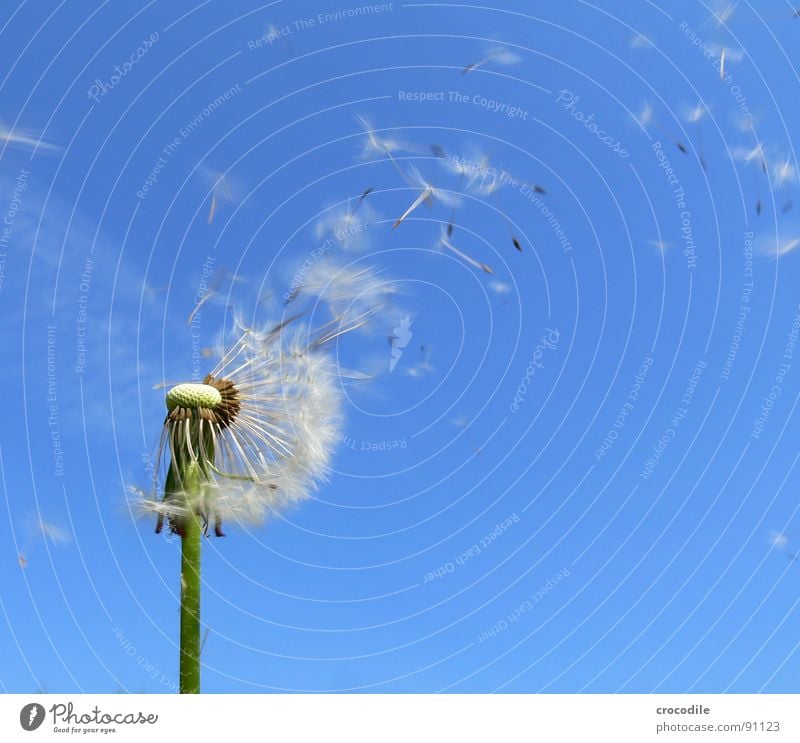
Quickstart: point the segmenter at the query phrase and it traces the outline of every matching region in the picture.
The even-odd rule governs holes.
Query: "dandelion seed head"
[[[177,487],[163,498],[143,497],[142,509],[169,521],[172,531],[180,533],[180,522],[193,510],[207,524],[213,521],[218,534],[222,520],[259,525],[286,506],[309,497],[319,482],[326,478],[341,425],[342,399],[335,367],[308,327],[300,324],[276,333],[274,323],[235,332],[241,333],[227,345],[218,364],[200,384],[183,384],[173,387],[167,395],[168,411],[159,454],[165,469],[172,467]],[[194,465],[201,474],[199,492],[190,495],[179,471],[172,464],[177,460]]]

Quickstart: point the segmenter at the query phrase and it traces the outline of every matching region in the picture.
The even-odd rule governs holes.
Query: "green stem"
[[[180,660],[179,683],[181,694],[200,694],[200,644],[201,560],[202,529],[200,519],[194,512],[190,505],[189,514],[182,521],[181,598],[180,631]],[[183,479],[185,495],[190,501],[200,496],[200,472],[196,462],[184,467]]]

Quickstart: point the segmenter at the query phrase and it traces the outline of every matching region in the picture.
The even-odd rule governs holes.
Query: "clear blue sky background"
[[[65,2],[8,3],[0,12],[0,116],[7,130],[37,132],[61,151],[5,146],[0,156],[0,218],[9,231],[3,244],[0,318],[3,337],[0,544],[0,688],[13,692],[169,692],[177,681],[178,544],[132,514],[124,486],[145,481],[164,415],[162,380],[186,380],[192,375],[192,333],[187,324],[206,261],[235,275],[202,310],[198,343],[210,345],[235,304],[251,310],[265,290],[280,293],[320,240],[314,228],[323,210],[373,188],[363,251],[336,256],[385,268],[413,321],[411,342],[389,375],[390,345],[379,331],[352,344],[384,372],[372,385],[348,388],[347,421],[334,475],[313,500],[258,529],[228,528],[228,537],[204,544],[204,690],[211,692],[323,691],[798,692],[798,488],[800,360],[791,336],[800,301],[799,257],[774,253],[800,237],[794,134],[799,129],[798,22],[786,2],[742,2],[719,24],[703,2],[503,2],[495,6],[395,2],[385,12],[349,17],[350,5],[334,2]],[[435,184],[457,189],[426,146],[434,142],[454,154],[489,153],[492,162],[548,189],[539,205],[510,185],[492,198],[465,196],[455,218],[453,245],[495,268],[492,278],[435,247],[450,210],[438,203],[392,232],[391,223],[416,196],[388,163],[363,160],[357,114],[419,150],[406,153]],[[236,192],[208,224],[210,185],[203,168],[226,173]],[[521,58],[515,65],[495,59],[462,76],[497,41]],[[659,141],[686,199],[680,208],[653,145]],[[37,517],[62,528],[71,538],[59,544],[36,535]],[[761,139],[770,172],[736,158]],[[620,428],[614,426],[646,360],[653,361]],[[589,117],[627,152],[623,158],[573,113]],[[158,38],[114,85],[111,78],[154,33]],[[401,101],[408,91],[443,93],[444,101]],[[515,119],[490,109],[484,99],[521,108]],[[144,199],[136,196],[162,156],[164,164]],[[683,115],[700,101],[710,112],[696,124]],[[535,350],[547,328],[559,332],[554,348]],[[649,101],[655,122],[644,130],[635,119]],[[290,33],[255,46],[271,25]],[[579,98],[570,111],[557,100],[562,89]],[[300,22],[327,12],[335,16],[304,29]],[[617,437],[601,458],[596,454],[611,430]],[[725,78],[719,78],[720,46],[726,46]],[[85,360],[78,348],[85,310]],[[228,101],[202,112],[228,90]],[[754,131],[740,126],[749,111]]]

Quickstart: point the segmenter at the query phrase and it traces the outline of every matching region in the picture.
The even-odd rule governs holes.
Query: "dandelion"
[[[158,450],[159,471],[166,474],[153,480],[164,483],[163,491],[143,496],[141,509],[156,516],[156,532],[167,530],[181,539],[180,693],[200,693],[200,575],[202,538],[213,528],[214,535],[223,537],[223,524],[258,525],[289,506],[307,499],[328,475],[335,445],[341,439],[342,403],[340,376],[325,348],[343,336],[365,326],[386,298],[388,281],[378,281],[376,272],[368,268],[334,270],[323,260],[324,268],[312,270],[303,288],[304,295],[314,296],[332,308],[332,319],[313,328],[300,321],[305,311],[255,328],[236,317],[232,340],[216,344],[220,362],[200,382],[178,383],[166,393],[166,413]]]
[[[326,326],[314,333],[302,325],[285,334],[287,322],[259,329],[247,328],[237,321],[238,338],[224,351],[219,363],[201,382],[174,385],[166,395],[167,412],[159,447],[159,466],[166,471],[164,495],[145,500],[144,509],[157,515],[156,532],[161,532],[165,525],[182,540],[180,688],[182,693],[198,693],[200,680],[200,573],[201,539],[212,523],[215,535],[223,537],[223,521],[255,525],[284,508],[308,497],[328,472],[335,443],[340,434],[341,400],[337,374],[322,345],[354,328]]]

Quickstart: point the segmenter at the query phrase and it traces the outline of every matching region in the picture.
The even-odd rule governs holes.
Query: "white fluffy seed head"
[[[182,384],[172,388],[167,396],[169,411],[164,431],[161,456],[173,460],[176,452],[197,462],[204,474],[199,494],[192,495],[191,507],[209,523],[259,524],[288,505],[309,497],[328,473],[337,441],[341,438],[342,398],[337,372],[325,350],[308,328],[294,325],[277,331],[274,323],[261,328],[240,329],[238,339],[226,345],[219,363],[203,384]],[[144,509],[168,521],[175,532],[189,507],[178,486],[178,492],[144,499]],[[175,408],[207,408],[214,415],[184,416]]]

